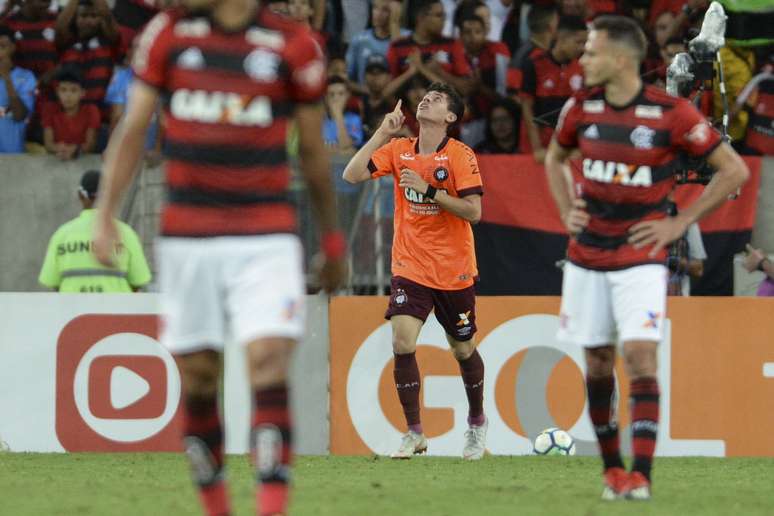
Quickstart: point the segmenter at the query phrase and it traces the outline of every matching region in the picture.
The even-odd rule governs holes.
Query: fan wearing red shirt
[[[96,144],[96,136],[100,123],[100,113],[95,105],[81,103],[85,92],[82,84],[83,80],[76,71],[65,69],[56,76],[57,83],[56,88],[57,102],[49,102],[43,105],[42,124],[44,131],[44,143],[47,151],[63,160],[76,159],[80,153],[92,152]]]

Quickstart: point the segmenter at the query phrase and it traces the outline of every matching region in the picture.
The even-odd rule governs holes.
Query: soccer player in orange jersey
[[[355,183],[389,174],[396,177],[391,296],[385,317],[391,321],[393,333],[394,377],[398,394],[409,428],[393,458],[407,459],[427,450],[427,441],[423,434],[419,408],[420,376],[415,356],[417,337],[427,317],[432,309],[446,332],[448,341],[459,364],[469,404],[468,428],[462,456],[469,460],[480,460],[484,455],[487,421],[483,411],[483,390],[484,364],[475,347],[475,302],[474,281],[477,271],[471,225],[480,220],[482,185],[476,158],[472,150],[461,142],[447,136],[448,129],[462,118],[465,105],[458,93],[447,84],[433,83],[418,106],[416,115],[420,128],[418,138],[392,138],[404,124],[400,100],[372,137],[355,155],[344,171],[344,180]]]

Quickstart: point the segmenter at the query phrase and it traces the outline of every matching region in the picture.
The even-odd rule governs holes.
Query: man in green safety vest
[[[83,173],[77,195],[84,209],[79,216],[61,226],[50,239],[45,259],[39,277],[39,282],[45,286],[66,293],[127,293],[135,291],[150,282],[151,274],[139,238],[132,228],[123,222],[116,221],[120,239],[115,249],[113,262],[116,266],[111,269],[100,264],[93,255],[92,228],[96,212],[93,208],[96,199],[101,173],[95,169]]]

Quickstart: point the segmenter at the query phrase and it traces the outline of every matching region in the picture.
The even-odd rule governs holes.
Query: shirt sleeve
[[[582,103],[575,97],[571,97],[564,105],[559,116],[554,137],[558,144],[565,148],[574,148],[578,147],[577,129],[582,108]]]
[[[40,271],[38,280],[41,285],[50,288],[58,288],[61,283],[62,278],[57,263],[57,250],[59,238],[59,233],[55,232],[50,239],[44,261]]]
[[[372,178],[376,178],[396,173],[393,164],[393,146],[397,140],[393,139],[388,143],[376,150],[372,155],[367,166]]]
[[[712,152],[721,142],[720,134],[715,129],[711,127],[706,118],[686,99],[679,99],[674,109],[674,121],[671,133],[672,145],[694,157],[703,157]]]
[[[453,75],[460,77],[468,77],[472,75],[472,70],[465,56],[464,48],[460,40],[455,40],[452,46],[452,54],[453,66],[452,71]]]
[[[127,281],[133,287],[140,287],[148,284],[151,280],[151,273],[143,251],[143,249],[137,234],[129,226],[125,226],[125,230],[123,236],[123,240],[129,257],[127,273]]]
[[[33,112],[34,108],[35,98],[36,80],[34,75],[32,72],[25,70],[25,73],[20,75],[19,79],[14,86],[20,99],[27,109],[29,113],[28,116]]]
[[[520,78],[520,82],[518,86],[518,92],[521,97],[534,98],[537,90],[537,83],[536,72],[533,60],[527,56],[522,63],[519,74]]]
[[[135,74],[141,80],[154,87],[161,89],[165,85],[168,62],[167,58],[170,46],[172,21],[170,14],[163,12],[156,15],[147,25],[137,40],[132,66]]]
[[[324,93],[326,82],[326,66],[324,56],[319,44],[314,38],[309,30],[304,30],[299,32],[288,46],[289,51],[286,57],[290,70],[289,89],[291,98],[297,102],[313,103],[319,101]]]
[[[41,124],[43,128],[53,128],[54,110],[56,109],[56,105],[51,102],[44,102],[41,111]]]
[[[483,195],[483,184],[477,160],[474,151],[462,143],[459,148],[450,153],[450,167],[455,189],[459,198],[471,195]]]
[[[88,128],[99,129],[101,122],[101,117],[99,109],[93,104],[86,105],[88,117]]]

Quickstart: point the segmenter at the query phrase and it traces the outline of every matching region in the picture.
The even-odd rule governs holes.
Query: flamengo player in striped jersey
[[[256,498],[259,515],[286,514],[291,452],[291,429],[286,382],[291,351],[304,332],[304,286],[301,245],[296,233],[296,212],[288,197],[289,171],[285,150],[286,127],[293,115],[299,130],[301,165],[323,234],[320,283],[329,292],[344,280],[344,237],[335,228],[336,216],[327,155],[321,134],[325,65],[322,53],[308,29],[275,14],[253,0],[181,0],[184,7],[159,14],[151,20],[138,41],[133,64],[136,77],[128,107],[108,146],[95,240],[100,260],[108,263],[116,232],[110,217],[132,177],[142,153],[145,132],[159,97],[164,103],[167,197],[161,220],[162,237],[157,244],[163,326],[161,340],[175,356],[181,374],[184,442],[205,512],[210,515],[231,514],[223,468],[223,431],[217,403],[221,355],[227,335],[245,348],[254,403],[251,443],[258,484]]]
[[[584,347],[587,366],[586,381],[590,415],[599,443],[604,466],[604,498],[650,499],[650,473],[657,435],[659,414],[659,389],[657,381],[657,345],[661,338],[665,317],[667,276],[665,247],[685,233],[690,225],[720,205],[747,179],[749,172],[741,159],[686,99],[671,97],[661,90],[642,84],[638,72],[646,51],[646,38],[635,21],[621,16],[602,16],[593,20],[581,63],[589,92],[572,98],[565,104],[547,156],[546,165],[551,191],[571,237],[564,274],[559,338]],[[675,185],[675,172],[679,153],[705,157],[717,172],[698,200],[672,218],[666,214],[667,196]],[[631,474],[623,470],[617,426],[611,407],[615,384],[613,373],[617,342],[622,343],[624,361],[630,382],[633,464]],[[583,157],[582,195],[577,198],[564,171],[569,154],[578,147]]]
[[[391,321],[393,335],[394,375],[397,391],[407,422],[408,430],[393,458],[406,459],[426,451],[427,447],[420,420],[420,375],[415,355],[417,338],[428,315],[434,308],[436,317],[445,330],[447,339],[459,364],[469,405],[468,424],[462,456],[469,460],[480,460],[484,455],[487,424],[483,411],[483,391],[484,365],[472,339],[476,330],[474,281],[477,272],[471,224],[480,220],[482,183],[474,152],[462,143],[447,136],[448,129],[463,117],[464,102],[454,88],[442,83],[432,83],[418,106],[416,116],[420,126],[418,138],[392,138],[405,123],[399,100],[393,112],[387,114],[376,133],[354,156],[344,171],[344,180],[355,183],[389,174],[395,175],[395,226],[392,259],[391,297],[385,317]]]

